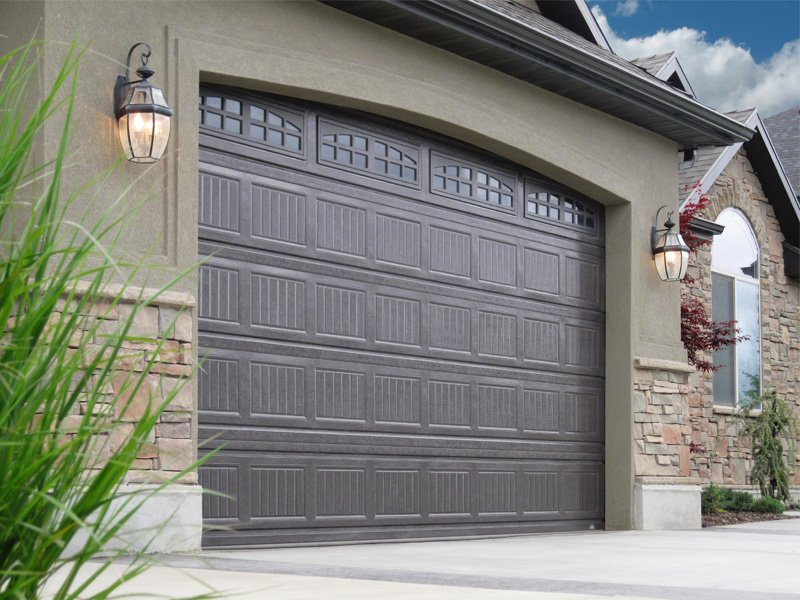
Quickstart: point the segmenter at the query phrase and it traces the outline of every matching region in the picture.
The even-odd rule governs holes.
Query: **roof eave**
[[[704,106],[669,87],[657,85],[644,73],[637,75],[620,71],[617,66],[587,54],[580,49],[539,31],[523,25],[487,7],[467,1],[453,3],[446,0],[432,0],[422,3],[405,0],[385,0],[392,4],[425,16],[448,20],[451,25],[461,26],[463,32],[541,63],[547,64],[564,75],[583,81],[619,97],[624,98],[667,119],[679,122],[706,137],[702,143],[712,145],[726,145],[751,139],[753,130],[724,115]]]
[[[744,145],[753,166],[760,178],[764,170],[773,170],[772,177],[766,181],[762,181],[762,186],[775,211],[781,230],[784,235],[786,242],[795,247],[800,246],[800,202],[788,179],[761,118],[755,110],[748,121],[757,131],[758,135],[751,141]]]
[[[488,8],[468,1],[453,3],[446,0],[432,0],[423,4],[433,4],[447,9],[456,15],[460,14],[471,17],[483,25],[493,25],[498,41],[523,49],[533,58],[549,60],[578,71],[597,85],[617,93],[621,92],[639,105],[653,110],[670,119],[678,119],[711,137],[709,144],[725,145],[750,139],[755,131],[730,118],[704,106],[675,90],[657,85],[647,79],[645,74],[638,76],[621,71],[615,65],[586,54],[577,48],[536,30],[526,27]],[[404,4],[406,0],[388,0]],[[622,90],[617,91],[618,86],[623,86]]]
[[[545,89],[639,126],[675,141],[681,149],[707,145],[726,145],[749,139],[753,131],[699,103],[637,68],[627,71],[611,60],[588,52],[577,45],[519,21],[487,5],[482,5],[475,0],[429,0],[422,2],[411,0],[321,0],[339,9],[458,55],[462,52],[453,45],[460,40],[462,46],[491,49],[494,53],[491,57],[481,50],[482,58],[476,58],[472,52],[465,57]],[[546,79],[560,85],[548,87],[541,75],[543,71],[547,73]],[[502,63],[513,63],[513,70],[505,72]],[[601,109],[596,98],[605,98],[605,104]],[[608,107],[611,100],[617,104]]]

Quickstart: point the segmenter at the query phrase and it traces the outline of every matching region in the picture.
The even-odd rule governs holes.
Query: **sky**
[[[722,111],[726,111],[756,107],[763,118],[800,104],[800,0],[589,0],[589,5],[614,51],[627,60],[674,51],[700,102]]]

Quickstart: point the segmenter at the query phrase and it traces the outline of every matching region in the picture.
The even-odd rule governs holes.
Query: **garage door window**
[[[570,198],[562,194],[528,189],[526,199],[526,215],[559,221],[588,230],[596,230],[597,216],[594,208],[584,202]]]
[[[303,153],[303,144],[302,115],[260,103],[256,103],[243,98],[238,99],[213,95],[200,95],[199,120],[201,126],[219,130],[230,136],[277,148],[296,154]]]
[[[514,178],[497,172],[490,172],[481,167],[472,164],[468,164],[433,153],[431,159],[433,167],[431,185],[432,191],[459,198],[495,205],[502,208],[509,209],[513,208]]]

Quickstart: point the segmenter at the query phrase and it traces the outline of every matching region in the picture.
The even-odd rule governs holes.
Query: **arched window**
[[[714,352],[713,363],[720,368],[713,375],[713,397],[715,405],[736,407],[747,401],[751,393],[760,393],[760,381],[761,371],[760,346],[761,332],[760,321],[759,246],[752,228],[743,214],[735,209],[724,209],[715,222],[725,226],[723,233],[715,238],[712,247],[712,318],[717,321],[735,321],[742,334],[749,336],[747,340]]]

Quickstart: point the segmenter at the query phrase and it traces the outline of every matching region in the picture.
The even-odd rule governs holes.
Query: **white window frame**
[[[733,317],[738,323],[740,321],[738,313],[736,286],[737,282],[741,281],[752,284],[756,284],[758,291],[757,295],[758,337],[758,362],[759,394],[763,391],[762,330],[761,267],[762,269],[761,250],[755,231],[746,215],[740,210],[733,208],[725,208],[717,217],[717,222],[724,213],[735,213],[745,225],[754,242],[757,253],[757,265],[756,278],[745,275],[739,270],[738,272],[713,266],[713,241],[712,245],[712,251],[711,272],[732,278],[734,283],[731,301]],[[730,410],[737,411],[741,406],[742,398],[739,398],[739,361],[738,344],[733,344],[732,348],[733,358],[733,384],[734,396],[731,405],[717,404],[712,391],[712,397],[715,409]],[[713,304],[713,284],[712,286],[712,306]]]

